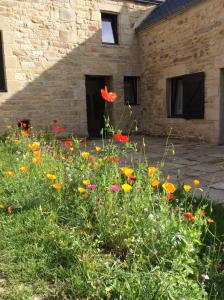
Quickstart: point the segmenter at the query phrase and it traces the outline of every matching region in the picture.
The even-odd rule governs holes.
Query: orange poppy
[[[7,205],[7,209],[6,207],[8,213],[11,214],[13,211],[13,205],[12,204],[8,206]]]
[[[151,184],[152,187],[154,188],[158,188],[158,187],[160,183],[161,182],[157,179],[155,179]]]
[[[113,102],[116,100],[117,96],[117,94],[113,92],[108,92],[107,88],[105,85],[105,89],[101,89],[101,94],[102,98],[108,102],[112,103]]]
[[[52,187],[55,189],[61,189],[62,187],[63,186],[59,183],[54,183],[56,184],[52,184]]]

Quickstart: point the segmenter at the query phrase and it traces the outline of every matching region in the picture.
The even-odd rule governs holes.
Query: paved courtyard
[[[163,161],[164,161],[163,173],[171,176],[171,181],[176,183],[179,179],[182,182],[192,184],[193,179],[199,179],[201,183],[200,187],[203,189],[203,194],[208,196],[213,201],[219,203],[224,202],[224,146],[201,144],[187,141],[175,140],[167,140],[163,138],[147,137],[135,137],[134,139],[142,149],[145,149],[145,155],[143,150],[134,159],[135,160],[142,159],[146,156],[151,165],[155,165]]]
[[[210,198],[213,202],[220,203],[224,203],[224,146],[206,144],[193,142],[182,140],[160,138],[154,137],[132,136],[130,139],[131,142],[137,142],[138,151],[135,155],[131,150],[131,154],[126,154],[122,161],[129,166],[134,166],[139,161],[147,160],[151,166],[162,165],[162,171],[165,176],[171,175],[169,181],[175,183],[179,182],[189,184],[193,186],[193,179],[200,179],[200,187],[203,191],[196,191],[197,196],[203,195]],[[89,145],[91,149],[93,145],[100,145],[102,140],[92,140]]]

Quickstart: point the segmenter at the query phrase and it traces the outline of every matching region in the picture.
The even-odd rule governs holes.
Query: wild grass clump
[[[149,166],[146,160],[134,166],[124,165],[120,162],[124,153],[136,150],[136,146],[123,136],[116,136],[117,142],[109,140],[103,145],[84,145],[82,141],[75,139],[63,141],[33,135],[27,136],[18,132],[12,132],[0,144],[0,175],[1,179],[0,200],[0,221],[1,231],[0,248],[1,252],[0,267],[1,276],[8,282],[1,295],[1,299],[33,299],[34,295],[41,295],[43,299],[148,299],[193,299],[223,299],[221,293],[224,276],[222,254],[218,249],[219,241],[211,232],[211,228],[215,226],[212,217],[206,213],[206,202],[194,205],[194,190],[201,188],[198,179],[190,185],[175,185],[162,175],[157,166]]]

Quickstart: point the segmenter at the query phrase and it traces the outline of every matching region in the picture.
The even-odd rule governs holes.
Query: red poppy
[[[83,142],[84,145],[86,145],[90,142],[86,139],[84,139]]]
[[[88,156],[88,162],[91,163],[93,162],[93,156]]]
[[[117,97],[117,94],[113,92],[108,92],[107,88],[105,85],[105,89],[101,89],[101,94],[102,98],[108,102],[112,102],[111,103],[115,101]]]
[[[54,157],[55,161],[59,161],[59,158],[58,157]]]
[[[62,153],[61,156],[62,158],[66,158],[66,154],[64,153]]]
[[[70,148],[72,145],[72,141],[71,140],[68,140],[64,141],[65,146],[68,148]]]
[[[192,220],[193,218],[193,217],[192,213],[184,213],[183,216],[189,220]]]
[[[58,123],[58,119],[53,119],[53,121],[52,119],[53,123]]]
[[[119,162],[119,157],[115,156],[109,156],[108,159],[108,161],[115,163]]]
[[[118,133],[114,135],[114,139],[117,141],[121,142],[125,142],[124,143],[129,141],[129,137],[121,134],[122,133]]]
[[[175,196],[171,193],[169,193],[165,195],[165,198],[169,200],[172,200],[174,197]]]
[[[127,180],[129,184],[131,184],[135,181],[133,180],[136,180],[136,176],[132,175],[128,175],[130,176],[127,176]]]
[[[62,128],[58,126],[55,126],[53,127],[55,132],[61,132],[62,130]]]

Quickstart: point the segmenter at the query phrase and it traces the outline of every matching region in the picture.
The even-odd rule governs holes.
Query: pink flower
[[[91,190],[95,190],[96,189],[96,185],[94,184],[91,184],[87,185],[87,188]]]
[[[115,184],[114,186],[113,184],[110,190],[111,192],[115,192],[114,193],[119,191],[119,186]]]

